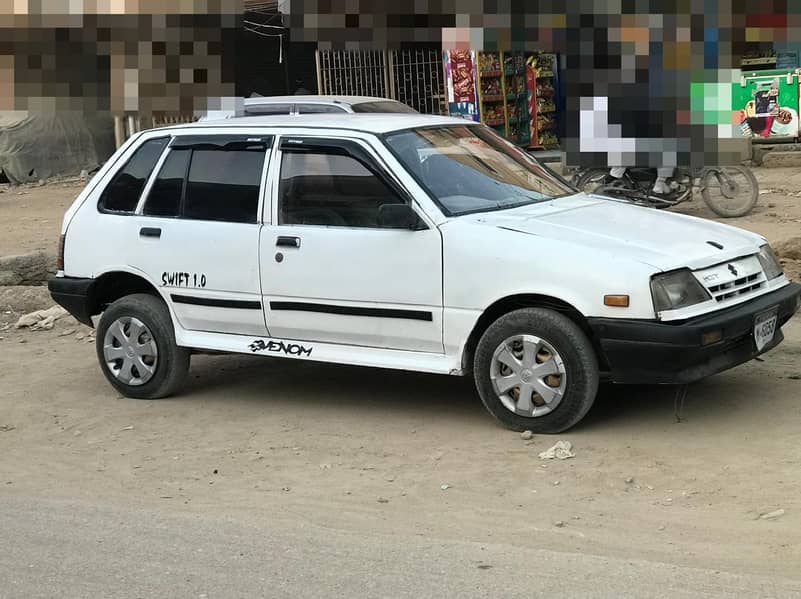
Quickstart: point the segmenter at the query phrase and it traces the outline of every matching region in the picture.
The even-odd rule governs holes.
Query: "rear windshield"
[[[403,103],[386,99],[385,101],[377,101],[358,103],[352,104],[352,110],[357,113],[410,113],[417,114],[417,111]]]

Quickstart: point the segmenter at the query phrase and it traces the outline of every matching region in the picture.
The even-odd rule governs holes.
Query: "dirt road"
[[[550,566],[546,586],[530,585],[526,590],[581,596],[625,596],[619,581],[629,577],[633,596],[664,596],[671,571],[685,596],[703,592],[696,582],[720,574],[720,596],[801,596],[801,318],[786,326],[786,342],[766,357],[691,387],[678,424],[670,388],[606,388],[584,423],[563,436],[535,436],[530,442],[500,428],[486,415],[468,381],[454,378],[238,356],[195,356],[188,383],[181,395],[151,403],[120,398],[102,378],[86,328],[64,319],[51,332],[1,331],[0,338],[0,509],[5,540],[20,549],[0,556],[0,579],[22,581],[22,587],[0,586],[0,596],[53,596],[62,580],[80,579],[57,567],[58,555],[81,553],[99,568],[70,597],[117,593],[115,583],[103,587],[103,576],[122,576],[116,554],[136,557],[152,534],[155,556],[167,555],[173,541],[176,554],[192,560],[193,533],[180,531],[193,524],[209,534],[199,548],[228,551],[234,530],[261,548],[266,572],[281,572],[294,596],[303,577],[316,569],[325,588],[357,589],[348,571],[363,572],[364,596],[407,596],[394,560],[407,565],[406,576],[420,574],[418,596],[443,596],[432,572],[453,577],[458,562],[467,570],[453,585],[454,595],[504,596],[502,582],[526,585],[526,573]],[[47,204],[48,187],[31,189],[28,197],[0,194],[1,254],[54,245],[59,211]],[[785,181],[782,193],[764,194],[759,212],[737,223],[779,240],[797,233],[801,199],[787,194],[788,177],[762,171],[763,187]],[[573,442],[575,459],[543,462],[537,454],[561,439]],[[220,586],[205,590],[184,584],[176,596],[227,596]],[[23,201],[52,229],[25,227]],[[36,567],[48,575],[31,582],[30,556],[44,556]],[[159,561],[147,559],[140,571],[156,577]],[[216,563],[196,555],[188,570]],[[137,519],[143,519],[143,538],[133,530]],[[272,534],[282,541],[281,550],[266,541]],[[170,561],[167,569],[180,570],[182,561]],[[246,570],[236,566],[230,574],[244,577]],[[64,523],[69,513],[82,525]],[[1,324],[16,315],[0,313]],[[259,566],[251,554],[243,563]],[[359,571],[354,562],[373,566]]]
[[[795,597],[797,582],[779,577],[720,572],[702,567],[686,568],[638,559],[621,559],[491,542],[437,539],[408,533],[393,535],[346,531],[274,516],[246,523],[207,515],[181,514],[162,509],[139,509],[128,506],[44,499],[13,500],[3,500],[0,521],[5,538],[24,539],[10,552],[0,552],[0,570],[3,574],[1,596],[50,599],[54,597],[129,597],[162,599],[166,597],[301,597],[305,599],[356,598],[433,599],[562,597],[692,599],[728,599],[732,597]]]

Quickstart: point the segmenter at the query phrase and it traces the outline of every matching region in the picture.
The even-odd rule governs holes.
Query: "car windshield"
[[[485,126],[455,126],[429,127],[403,131],[386,136],[386,143],[404,165],[433,196],[445,213],[452,216],[470,213],[511,208],[573,194],[575,190],[530,156],[502,138]]]
[[[388,100],[384,101],[358,102],[351,105],[352,110],[356,113],[411,113],[416,115],[417,111],[407,105],[397,101]]]

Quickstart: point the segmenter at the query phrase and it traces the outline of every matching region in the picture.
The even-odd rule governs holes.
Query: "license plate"
[[[754,339],[757,351],[761,351],[765,347],[773,340],[775,334],[777,323],[777,308],[756,315],[754,322]]]

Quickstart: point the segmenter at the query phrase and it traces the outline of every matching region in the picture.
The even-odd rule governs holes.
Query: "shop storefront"
[[[559,90],[557,55],[544,53],[500,52],[481,52],[465,50],[451,50],[444,53],[448,106],[451,115],[482,122],[519,146],[534,149],[554,149],[559,147],[558,129],[563,110]]]
[[[798,51],[791,49],[778,49],[770,45],[757,45],[744,54],[741,63],[741,80],[733,84],[732,97],[734,118],[744,136],[756,141],[791,141],[799,138],[800,127],[799,114],[800,75]]]

